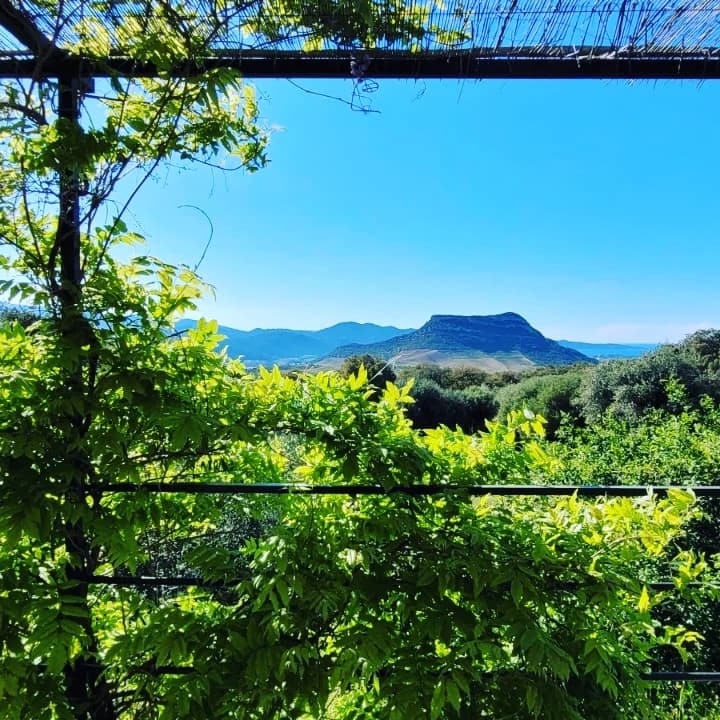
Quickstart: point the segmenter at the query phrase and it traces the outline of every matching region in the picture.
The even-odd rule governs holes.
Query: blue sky
[[[264,122],[273,128],[269,167],[255,174],[168,170],[150,184],[134,206],[130,221],[149,237],[149,251],[168,261],[195,265],[209,236],[209,223],[199,208],[213,220],[213,238],[199,272],[216,290],[216,299],[202,302],[201,314],[237,328],[274,327],[317,329],[346,319],[417,328],[434,313],[483,314],[517,311],[549,337],[602,342],[676,341],[697,327],[720,327],[720,220],[717,177],[720,170],[720,85],[670,82],[634,84],[596,81],[381,82],[371,101],[378,114],[357,113],[341,102],[310,95],[283,80],[257,83]],[[353,85],[349,81],[301,82],[306,89],[350,100]]]

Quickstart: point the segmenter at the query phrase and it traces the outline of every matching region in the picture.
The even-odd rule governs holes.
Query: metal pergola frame
[[[690,80],[700,81],[720,79],[720,50],[705,54],[657,54],[650,57],[616,52],[609,48],[599,54],[585,55],[562,54],[560,48],[547,57],[524,56],[511,47],[491,54],[480,49],[451,53],[436,51],[416,55],[400,52],[367,53],[371,60],[368,77],[373,79],[562,80]],[[298,79],[350,79],[350,64],[356,55],[351,51],[327,53],[305,53],[292,51],[244,52],[211,55],[173,68],[169,74],[176,76],[192,76],[215,68],[233,68],[249,79],[293,78]],[[48,77],[87,77],[102,78],[111,76],[156,77],[159,69],[149,63],[141,63],[126,57],[109,57],[101,62],[69,56],[52,55],[42,63],[42,74]],[[18,57],[0,60],[0,79],[38,77],[37,60]]]
[[[462,485],[453,484],[400,485],[387,489],[379,485],[355,484],[245,483],[161,482],[144,483],[101,483],[85,488],[90,492],[106,494],[145,492],[149,495],[166,494],[263,495],[345,496],[355,498],[362,496],[381,496],[419,498],[441,495],[457,495],[469,498],[490,495],[501,497],[553,497],[574,495],[582,498],[634,497],[665,496],[674,491],[690,491],[699,497],[720,498],[720,485],[669,486],[613,485]],[[89,585],[98,586],[165,589],[198,588],[210,591],[228,591],[233,589],[233,582],[211,581],[195,576],[91,575],[76,573],[72,577]],[[640,673],[641,679],[651,682],[720,683],[720,671],[701,670],[697,671],[651,671]],[[149,674],[190,675],[197,671],[191,666],[167,666],[160,668],[149,668]],[[657,592],[671,592],[679,590],[674,581],[644,581],[642,585]],[[703,582],[691,581],[685,587],[696,590],[708,587]],[[571,592],[576,586],[571,583],[565,583],[562,588]]]
[[[508,1],[504,17],[493,17],[497,32],[494,44],[477,43],[470,47],[428,47],[417,49],[390,47],[326,47],[311,52],[291,47],[209,47],[206,53],[164,71],[164,76],[193,76],[214,68],[235,68],[246,78],[343,78],[361,82],[367,79],[616,79],[707,80],[720,79],[720,38],[716,44],[704,45],[701,40],[712,35],[720,21],[720,0],[709,2],[697,1],[697,8],[679,4],[660,28],[670,40],[678,35],[669,23],[689,12],[706,13],[698,21],[691,15],[687,27],[700,29],[691,43],[679,36],[675,42],[638,43],[638,32],[621,42],[627,22],[626,2],[617,3],[617,11],[604,15],[602,7],[614,4],[587,0],[599,17],[615,24],[617,42],[585,44],[509,44],[505,41],[519,0]],[[153,77],[159,74],[158,66],[132,58],[120,49],[100,58],[74,54],[55,37],[51,37],[25,8],[31,4],[0,0],[0,39],[14,38],[21,47],[0,47],[0,79],[58,80],[58,117],[78,123],[84,81],[110,76]],[[501,495],[564,495],[576,493],[580,496],[616,495],[637,496],[645,494],[648,488],[528,486],[451,488],[441,486],[403,487],[388,492],[377,486],[325,486],[182,484],[146,487],[130,484],[75,486],[70,491],[90,495],[94,492],[177,492],[223,494],[344,494],[348,496],[386,494],[418,496],[454,491],[469,495],[489,493]],[[63,279],[71,287],[79,287],[82,280],[79,260],[80,232],[78,216],[80,189],[78,178],[69,171],[59,176],[59,242]],[[144,587],[214,586],[198,578],[168,577],[127,577],[92,575],[77,578],[86,584]],[[720,683],[720,672],[656,672],[642,675],[646,680]],[[720,496],[720,487],[695,488],[697,495]],[[160,671],[184,675],[195,671],[191,668],[170,668]],[[672,583],[649,583],[658,590],[672,590]],[[363,62],[363,73],[352,72],[359,57]],[[654,492],[665,493],[671,488],[656,487]],[[72,297],[63,300],[69,308],[73,303]],[[636,30],[643,25],[636,16]],[[699,27],[704,18],[709,28]],[[652,2],[638,3],[650,7]]]
[[[413,47],[396,42],[379,42],[373,47],[351,47],[353,43],[325,40],[322,49],[306,50],[297,39],[287,38],[244,43],[235,40],[208,45],[206,52],[163,72],[167,76],[192,76],[214,68],[233,68],[247,78],[442,79],[534,79],[703,80],[720,79],[720,1],[696,0],[692,3],[665,2],[633,2],[582,0],[543,9],[543,3],[531,0],[523,2],[489,3],[479,0],[468,0],[487,27],[471,31],[466,41],[445,45],[432,39]],[[62,35],[53,38],[25,8],[33,2],[14,3],[10,0],[0,0],[0,31],[5,32],[5,43],[0,36],[0,78],[95,78],[112,76],[153,77],[160,73],[155,65],[132,58],[120,46],[101,58],[76,55],[62,45]],[[587,18],[596,13],[595,25],[604,23],[606,27],[594,30],[597,42],[577,30],[578,20],[573,31],[560,23],[552,42],[537,42],[546,36],[535,31],[538,15],[546,25],[562,14]],[[351,71],[351,64],[361,57],[367,66],[360,77]],[[631,16],[630,6],[640,6],[648,17]],[[514,33],[522,42],[510,42],[510,23],[516,23]],[[151,6],[153,0],[137,0],[135,4]],[[14,38],[20,46],[8,47],[8,37]],[[81,10],[90,0],[74,0]],[[134,4],[128,1],[107,4],[121,6]],[[655,13],[655,26],[649,23],[650,12]],[[300,36],[312,35],[313,30],[305,30]],[[442,22],[450,23],[447,11]],[[333,13],[333,0],[326,3]],[[170,6],[175,0],[160,0]],[[251,6],[255,0],[248,0],[243,6]]]

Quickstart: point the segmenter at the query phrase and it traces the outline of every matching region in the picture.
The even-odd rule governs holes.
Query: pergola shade
[[[599,0],[542,2],[537,0],[418,2],[414,0],[283,0],[187,0],[67,0],[63,3],[0,0],[0,77],[130,74],[134,75],[189,74],[211,67],[234,67],[249,77],[444,78],[720,78],[720,0],[685,2]],[[128,27],[150,32],[160,25],[169,26],[189,52],[171,68],[158,68],[151,59],[141,57],[127,45]],[[88,50],[87,38],[94,38],[96,48]]]

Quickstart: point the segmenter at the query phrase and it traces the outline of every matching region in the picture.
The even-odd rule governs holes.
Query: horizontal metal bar
[[[161,587],[165,586],[172,587],[203,587],[225,589],[230,588],[219,583],[207,581],[196,577],[175,577],[171,576],[165,577],[139,576],[115,576],[91,575],[84,577],[78,576],[74,578],[94,585],[107,585],[125,587]]]
[[[711,671],[707,672],[701,671],[695,672],[648,672],[641,675],[642,679],[654,681],[662,681],[667,682],[671,681],[684,682],[720,682],[720,672]]]
[[[720,78],[720,58],[715,47],[699,53],[685,54],[680,50],[676,53],[630,55],[611,51],[605,54],[599,49],[592,55],[567,56],[552,48],[545,48],[542,55],[529,56],[485,54],[484,49],[450,52],[440,51],[411,53],[373,52],[366,76],[373,79],[677,79],[707,80]],[[215,54],[180,65],[163,74],[178,77],[195,76],[206,70],[220,67],[238,69],[246,78],[351,78],[350,53],[327,52],[307,53],[277,51],[262,53],[249,51]],[[77,76],[104,77],[115,75],[134,77],[156,77],[159,71],[153,64],[115,56],[99,61],[72,57],[67,59],[47,60],[39,68],[35,61],[11,58],[0,60],[0,78]]]
[[[460,485],[454,484],[400,485],[386,489],[380,485],[326,484],[274,483],[213,483],[169,482],[165,483],[115,483],[86,485],[84,489],[89,493],[129,493],[136,492],[159,493],[214,494],[254,494],[283,495],[288,494],[311,495],[392,495],[429,496],[447,493],[456,493],[471,496],[487,495],[510,496],[568,496],[576,494],[583,497],[617,496],[622,497],[640,497],[648,494],[665,495],[670,491],[690,491],[699,497],[720,497],[720,485],[667,486],[613,485]]]
[[[226,585],[220,582],[206,581],[199,577],[175,576],[160,577],[150,576],[116,576],[94,575],[83,576],[77,575],[73,578],[89,584],[140,587],[205,587],[219,589],[232,589],[233,585]],[[677,587],[672,581],[642,582],[646,587],[658,591],[673,590]],[[556,585],[558,589],[573,591],[580,587],[580,583],[563,583]],[[709,586],[709,583],[689,582],[684,587],[700,588]]]
[[[640,674],[640,678],[647,681],[664,682],[720,682],[720,672],[708,671],[674,672],[655,671]],[[197,672],[193,666],[175,666],[169,665],[159,666],[147,665],[131,668],[133,673],[142,673],[154,676],[169,675],[189,675]],[[103,668],[104,664],[75,660],[75,666],[96,669]],[[45,663],[38,666],[43,671],[47,670]],[[494,673],[484,673],[484,676],[491,678]]]

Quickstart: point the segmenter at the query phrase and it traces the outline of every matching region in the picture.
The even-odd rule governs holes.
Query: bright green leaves
[[[638,675],[648,664],[657,623],[648,618],[648,607],[638,607],[640,573],[646,567],[641,533],[660,522],[655,532],[663,532],[663,514],[674,500],[658,501],[658,512],[647,512],[652,500],[583,502],[574,497],[550,501],[494,499],[481,515],[467,501],[448,496],[439,500],[391,498],[295,500],[271,541],[256,546],[253,585],[259,595],[253,610],[280,630],[279,643],[292,626],[292,617],[315,618],[335,662],[335,681],[353,699],[356,673],[381,679],[378,703],[386,703],[387,717],[451,717],[478,707],[504,707],[504,682],[525,686],[529,712],[541,718],[606,717],[586,703],[586,693],[616,702],[622,687],[628,711],[644,702]],[[292,589],[286,598],[274,589],[278,572]],[[604,534],[601,550],[585,541],[596,528]],[[604,571],[602,580],[587,570],[593,562]],[[405,696],[406,687],[413,687],[412,698]]]
[[[717,466],[720,461],[720,411],[708,398],[701,408],[675,415],[660,410],[646,414],[641,423],[617,419],[609,414],[591,428],[575,430],[557,449],[563,456],[563,474],[568,480],[595,483],[656,485],[713,484],[717,476]]]
[[[650,590],[658,566],[695,512],[692,494],[678,490],[664,497],[598,499],[470,498],[454,491],[432,497],[291,495],[281,501],[151,493],[106,493],[98,502],[78,503],[22,483],[9,454],[3,461],[4,489],[28,490],[24,495],[7,494],[4,538],[28,551],[15,559],[5,550],[0,613],[21,644],[5,646],[3,662],[29,649],[55,671],[83,651],[83,623],[92,623],[109,676],[130,699],[119,717],[143,719],[157,714],[159,698],[168,718],[243,717],[262,708],[263,718],[312,717],[445,718],[472,716],[484,708],[499,717],[524,709],[529,717],[601,719],[610,705],[621,703],[628,714],[648,708],[644,686],[639,680],[658,646],[670,646],[682,659],[701,640],[693,628],[663,626],[653,613],[668,596]],[[252,375],[216,351],[217,324],[200,320],[195,328],[175,335],[170,325],[178,304],[199,291],[193,274],[142,257],[129,266],[115,265],[107,283],[88,286],[88,306],[110,308],[96,323],[99,361],[92,404],[94,420],[78,443],[93,460],[95,483],[272,482],[451,485],[542,480],[556,464],[536,419],[518,414],[473,437],[444,427],[418,434],[404,415],[410,389],[388,386],[379,402],[370,399],[362,372],[347,379],[331,373],[290,377],[275,368]],[[46,429],[63,414],[54,398],[43,399],[41,382],[51,382],[59,350],[41,322],[36,329],[5,328],[4,364],[15,372],[0,381],[7,394],[0,437],[30,469],[41,461],[49,487],[62,488],[61,468],[34,453],[59,454]],[[38,546],[49,567],[65,564],[55,518],[82,520],[98,552],[97,574],[187,575],[209,584],[203,589],[98,590],[89,603],[75,605],[43,591],[53,602],[31,600],[28,618],[20,618],[2,595],[38,571],[29,549]],[[685,553],[665,568],[683,594],[710,572],[702,558]],[[197,669],[190,677],[154,676],[149,669],[167,665]],[[32,405],[22,434],[32,438],[33,450],[8,429]],[[15,673],[6,696],[26,678]],[[39,511],[28,511],[29,497]]]
[[[4,82],[0,89],[0,222],[2,227],[3,264],[23,276],[4,289],[11,299],[46,306],[55,303],[60,284],[57,237],[57,184],[62,175],[77,183],[82,242],[80,263],[84,274],[82,291],[112,264],[106,253],[116,242],[135,242],[140,238],[124,230],[121,216],[108,225],[96,229],[96,219],[124,213],[129,205],[120,197],[114,197],[121,178],[129,189],[129,200],[162,163],[172,160],[196,161],[222,168],[231,157],[232,167],[255,171],[265,165],[268,134],[258,121],[259,111],[253,87],[243,83],[237,73],[220,67],[180,80],[166,77],[143,80],[114,78],[99,82],[94,95],[81,97],[81,123],[56,115],[58,86],[54,82]],[[166,69],[204,49],[207,38],[188,17],[180,21],[178,11],[161,3],[148,5],[148,12],[157,16],[148,24],[132,14],[114,30],[130,56]],[[108,36],[91,16],[79,22],[75,51],[93,56],[107,49]],[[56,12],[59,26],[75,22],[63,16],[63,6],[48,4],[49,23]],[[188,21],[194,30],[181,31],[176,24]],[[177,311],[187,310],[187,303],[178,303]],[[113,273],[104,272],[103,281]]]
[[[402,387],[399,387],[393,383],[387,383],[382,395],[382,401],[391,407],[400,407],[412,403],[413,399],[410,393],[413,384],[412,380]]]
[[[425,442],[439,466],[444,466],[444,475],[449,481],[464,484],[498,483],[513,483],[526,484],[536,478],[543,482],[546,474],[558,468],[558,462],[552,453],[552,449],[543,439],[543,419],[539,416],[529,419],[521,412],[509,414],[506,423],[498,421],[488,423],[488,432],[468,435],[459,430],[450,430],[444,427],[425,431]]]
[[[297,36],[304,39],[304,51],[309,52],[327,47],[360,47],[369,49],[394,43],[401,43],[411,50],[416,50],[427,33],[435,33],[443,30],[431,21],[431,4],[419,3],[409,3],[404,0],[391,0],[382,4],[367,0],[352,2],[348,0],[336,0],[332,6],[332,13],[318,12],[316,6],[304,4],[298,0],[275,0],[265,5],[262,13],[245,15],[243,29],[253,35],[258,34],[270,40]],[[449,39],[462,37],[445,31],[443,37]]]
[[[1,294],[43,306],[42,317],[28,328],[4,323],[0,332],[0,704],[9,717],[71,718],[63,680],[89,659],[114,697],[116,720],[284,718],[381,719],[479,717],[598,718],[647,715],[650,701],[639,678],[660,645],[674,648],[682,660],[701,638],[694,628],[665,626],[655,614],[675,592],[692,600],[712,590],[695,588],[713,572],[704,557],[674,548],[695,511],[689,492],[629,500],[471,498],[461,491],[416,498],[396,491],[399,486],[545,482],[563,472],[558,453],[544,438],[544,419],[518,412],[472,436],[444,427],[418,434],[406,418],[413,388],[387,384],[377,402],[364,368],[346,380],[333,372],[289,377],[276,368],[252,374],[217,350],[218,325],[204,321],[181,333],[174,326],[207,289],[191,270],[142,256],[122,265],[109,255],[116,245],[140,243],[113,203],[118,180],[140,171],[130,195],[163,162],[173,159],[219,164],[232,154],[247,171],[263,167],[267,140],[253,90],[232,72],[216,68],[182,80],[169,79],[169,69],[205,50],[217,30],[182,3],[149,3],[147,24],[130,12],[116,30],[123,54],[163,71],[153,80],[111,78],[85,99],[84,128],[54,116],[50,85],[4,85],[0,124],[0,222],[5,248]],[[269,3],[243,28],[275,37],[305,29],[314,47],[336,44],[420,43],[431,25],[427,6],[336,1],[331,20],[292,0]],[[58,297],[56,180],[72,173],[80,185],[82,288],[72,309]],[[389,494],[234,498],[185,493],[154,493],[180,482],[380,485]],[[715,467],[717,443],[696,430],[697,416],[686,415],[660,429],[668,444],[676,428],[699,467]],[[200,587],[144,586],[121,589],[66,580],[71,571],[105,576],[182,577]],[[107,51],[109,38],[89,16],[77,28],[75,51],[95,58]],[[593,481],[623,460],[586,453],[581,469]],[[653,428],[636,440],[646,471],[663,450]],[[672,592],[655,593],[651,585],[661,571],[675,583]],[[616,426],[597,439],[617,448],[624,442]],[[111,492],[116,483],[153,486],[138,492]],[[466,31],[467,16],[459,11],[457,39]]]

